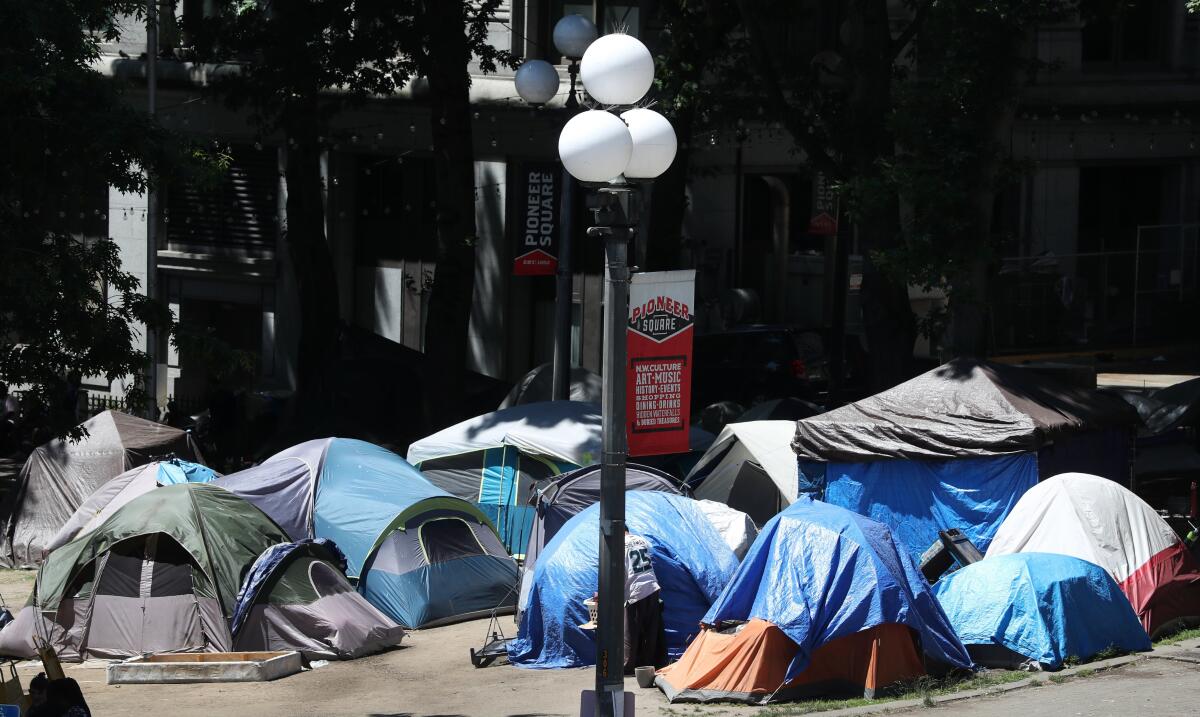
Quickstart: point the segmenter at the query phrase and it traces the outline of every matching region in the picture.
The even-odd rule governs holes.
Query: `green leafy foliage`
[[[99,376],[109,380],[141,376],[147,357],[132,344],[142,326],[166,330],[171,320],[165,308],[138,293],[138,280],[122,266],[115,243],[103,237],[107,210],[86,202],[86,197],[103,197],[106,185],[128,192],[142,191],[148,184],[144,168],[163,164],[172,143],[147,117],[122,99],[118,85],[91,68],[99,56],[100,42],[116,39],[121,15],[140,13],[143,3],[99,0],[61,0],[54,2],[0,4],[0,133],[6,140],[0,155],[0,378],[37,400],[26,402],[30,415],[56,435],[76,434],[73,411],[60,410],[68,385],[80,377]],[[128,393],[130,408],[139,408],[145,395],[136,384]]]

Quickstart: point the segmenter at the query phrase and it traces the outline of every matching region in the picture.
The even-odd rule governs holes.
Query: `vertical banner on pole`
[[[626,419],[629,456],[641,456],[686,452],[689,448],[690,410],[694,313],[693,314],[695,270],[635,273],[631,278],[627,337]]]
[[[529,162],[524,165],[521,184],[521,220],[517,234],[513,274],[521,276],[555,275],[557,266],[557,251],[559,212],[561,189],[559,185],[560,171],[556,162]]]
[[[813,190],[813,204],[812,213],[807,230],[809,234],[825,236],[836,236],[838,232],[838,219],[839,213],[838,198],[825,175],[819,173],[814,177]]]

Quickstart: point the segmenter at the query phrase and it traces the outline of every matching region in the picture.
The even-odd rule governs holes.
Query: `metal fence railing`
[[[991,334],[993,350],[1065,349],[1148,345],[1196,338],[1194,317],[1200,312],[1200,283],[1198,279],[1200,239],[1200,224],[1139,226],[1133,248],[1126,250],[1003,258],[992,285],[992,311]]]

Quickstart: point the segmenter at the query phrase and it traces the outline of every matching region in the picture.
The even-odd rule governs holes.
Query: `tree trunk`
[[[961,240],[974,243],[964,257],[968,263],[962,276],[956,277],[950,304],[949,349],[953,356],[985,357],[988,349],[988,304],[991,261],[991,238],[996,182],[1001,170],[1001,158],[998,153],[986,154],[971,178],[972,203],[974,208],[975,230]],[[1000,105],[990,108],[980,134],[981,142],[999,147],[1010,137],[1017,107],[1016,96],[1025,69],[1023,59],[1032,54],[1032,33],[1026,30],[1013,32],[1004,50],[1006,61],[999,61],[1003,76],[988,79],[998,85],[1003,85],[1008,91],[1000,95]]]
[[[429,41],[428,75],[431,92],[432,130],[435,164],[437,215],[437,263],[429,300],[429,311],[425,338],[427,375],[424,390],[425,412],[431,431],[453,421],[463,402],[463,380],[467,367],[468,337],[474,286],[476,227],[475,218],[473,145],[470,102],[469,52],[466,35],[465,3],[442,0],[429,0],[425,9]]]
[[[326,238],[321,181],[321,150],[318,144],[315,111],[296,110],[286,126],[288,139],[286,170],[287,189],[286,220],[282,233],[291,257],[298,295],[300,315],[296,395],[294,419],[310,425],[328,416],[332,408],[332,365],[337,353],[339,315],[337,281],[332,255]]]
[[[872,388],[878,392],[910,378],[913,348],[917,333],[906,284],[902,279],[879,269],[872,255],[894,248],[900,239],[898,194],[881,180],[879,161],[894,154],[895,142],[888,127],[892,105],[893,59],[892,40],[886,0],[856,0],[847,17],[845,32],[849,41],[847,51],[852,70],[846,105],[852,140],[851,146],[841,148],[851,168],[851,177],[866,195],[859,199],[855,226],[863,261],[862,308],[870,358]]]

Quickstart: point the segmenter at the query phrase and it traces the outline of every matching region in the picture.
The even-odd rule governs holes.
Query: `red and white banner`
[[[690,410],[694,313],[693,309],[695,270],[632,274],[627,332],[626,422],[630,457],[686,452],[689,448]]]

